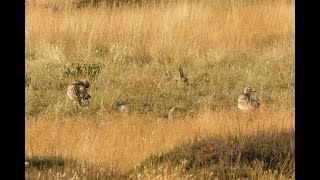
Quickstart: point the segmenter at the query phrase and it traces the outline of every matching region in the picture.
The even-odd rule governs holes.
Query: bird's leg
[[[77,110],[79,110],[81,106],[81,102],[75,101],[74,102],[74,103],[76,107]]]

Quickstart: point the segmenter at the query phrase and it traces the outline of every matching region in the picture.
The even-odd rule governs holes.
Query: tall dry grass
[[[270,133],[294,130],[294,112],[282,110],[281,111],[269,108],[264,108],[252,114],[245,114],[236,110],[216,112],[206,111],[191,119],[177,119],[171,120],[157,119],[157,117],[132,115],[130,116],[113,116],[101,119],[96,119],[76,116],[64,119],[54,119],[47,117],[26,121],[26,156],[31,157],[35,156],[54,157],[60,157],[68,159],[75,159],[81,162],[86,162],[93,163],[100,166],[104,165],[113,168],[119,168],[123,171],[129,170],[149,156],[153,154],[165,153],[177,146],[210,137],[219,137],[226,138],[230,136],[245,136],[258,134],[262,132]]]
[[[70,8],[53,8],[52,6],[30,5],[26,7],[26,44],[27,60],[43,60],[49,63],[62,63],[76,61],[93,61],[98,59],[94,56],[96,49],[107,53],[111,46],[116,46],[116,50],[126,54],[133,59],[159,60],[170,57],[178,61],[193,53],[203,56],[207,55],[222,56],[226,53],[231,53],[235,51],[240,51],[246,53],[268,52],[270,49],[282,54],[292,53],[294,46],[294,5],[292,1],[280,0],[276,1],[258,1],[250,3],[243,1],[181,1],[158,5],[128,6],[116,8],[86,8],[80,9]],[[109,56],[104,56],[101,61],[112,61]]]

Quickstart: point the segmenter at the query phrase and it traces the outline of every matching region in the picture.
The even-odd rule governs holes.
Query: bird
[[[246,87],[241,95],[239,96],[238,101],[238,108],[243,111],[246,111],[254,109],[259,107],[260,103],[255,99],[251,97],[252,93],[257,91],[250,87]]]
[[[86,80],[78,81],[80,80],[76,80],[72,82],[68,85],[67,92],[67,96],[73,101],[77,108],[79,108],[83,105],[81,104],[86,101],[89,102],[89,98],[91,98],[90,94],[87,91],[87,87],[88,89],[90,85],[88,81]]]

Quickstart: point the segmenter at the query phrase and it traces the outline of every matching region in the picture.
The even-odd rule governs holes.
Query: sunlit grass
[[[159,3],[143,3],[139,5],[112,7],[93,7],[75,8],[72,1],[49,0],[28,1],[26,12],[26,158],[30,166],[26,170],[26,177],[59,178],[91,177],[100,178],[163,178],[219,177],[244,177],[241,171],[253,178],[266,179],[271,178],[292,179],[294,170],[292,158],[278,162],[289,171],[274,171],[278,168],[266,168],[262,161],[252,161],[227,172],[218,164],[217,174],[210,174],[215,169],[209,166],[198,171],[184,172],[184,163],[174,166],[163,163],[140,172],[136,169],[141,162],[148,162],[148,158],[162,154],[171,154],[175,151],[188,151],[201,142],[209,142],[219,138],[223,144],[229,142],[230,138],[240,138],[242,143],[259,142],[267,148],[274,148],[260,134],[276,139],[276,134],[285,134],[289,131],[290,143],[294,132],[295,101],[294,36],[294,1],[279,0],[275,1],[194,1],[182,0]],[[71,80],[87,78],[92,83],[88,91],[92,97],[89,104],[78,111],[74,110],[66,95],[66,87]],[[245,86],[251,86],[258,91],[254,95],[261,103],[261,108],[249,113],[242,113],[237,108],[237,99]],[[182,68],[189,80],[189,87],[184,87],[174,84],[159,86],[160,80],[168,75],[178,77],[178,68]],[[120,113],[117,104],[130,103],[130,112]],[[173,107],[177,108],[173,118],[168,118],[169,110]],[[285,148],[288,144],[282,143],[279,152],[290,153]],[[167,167],[178,171],[164,171]],[[79,64],[82,68],[76,69],[74,64]],[[88,67],[101,67],[101,68],[88,70]],[[290,162],[290,168],[286,166],[283,162]]]

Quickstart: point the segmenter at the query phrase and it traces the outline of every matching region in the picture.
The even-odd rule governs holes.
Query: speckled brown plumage
[[[82,81],[76,80],[69,84],[67,90],[67,95],[76,105],[76,107],[81,107],[83,102],[87,101],[92,97],[88,94],[87,89],[90,85],[88,81]]]
[[[255,92],[251,87],[247,87],[243,90],[245,91],[239,96],[238,101],[238,108],[243,111],[246,111],[259,107],[260,103],[258,101],[251,97],[252,93]]]

